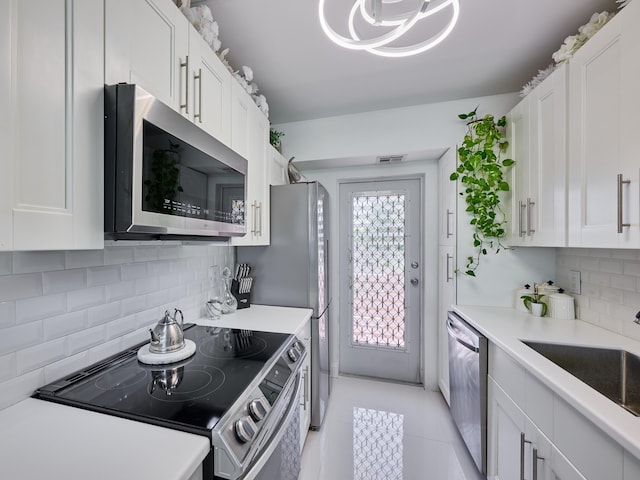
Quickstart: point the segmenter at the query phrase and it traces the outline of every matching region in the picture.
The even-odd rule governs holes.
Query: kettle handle
[[[182,330],[183,328],[184,323],[183,318],[183,314],[181,310],[176,308],[174,312],[174,319],[177,323],[177,319],[178,313],[180,316],[180,318],[179,325]]]

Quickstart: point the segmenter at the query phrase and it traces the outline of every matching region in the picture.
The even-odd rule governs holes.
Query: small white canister
[[[548,316],[556,319],[571,320],[575,319],[575,314],[574,299],[571,295],[564,294],[562,289],[558,289],[558,293],[554,293],[548,296]]]
[[[524,295],[532,296],[534,293],[534,291],[529,284],[525,284],[523,288],[516,290],[515,295],[515,306],[516,310],[523,312],[530,312],[525,305],[523,300],[521,297]]]

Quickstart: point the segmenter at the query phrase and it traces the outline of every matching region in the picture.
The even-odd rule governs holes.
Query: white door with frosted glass
[[[373,377],[420,384],[421,312],[422,269],[421,252],[420,178],[369,182],[341,183],[339,192],[340,242],[340,373]]]

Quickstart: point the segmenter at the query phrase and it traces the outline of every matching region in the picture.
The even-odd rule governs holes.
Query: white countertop
[[[636,457],[640,459],[640,417],[636,417],[521,342],[527,340],[622,349],[640,356],[640,342],[609,331],[579,320],[560,320],[548,318],[540,318],[509,308],[465,306],[455,306],[454,310],[459,314],[492,342],[510,355],[542,382]]]
[[[187,480],[198,468],[210,449],[210,442],[206,437],[53,403],[29,398],[0,412],[0,477],[15,480],[40,480],[46,478],[63,478],[67,480],[111,480],[120,478],[166,480]],[[252,305],[248,308],[223,316],[217,321],[199,319],[196,323],[223,327],[271,331],[281,333],[299,333],[310,319],[312,311],[307,309]]]

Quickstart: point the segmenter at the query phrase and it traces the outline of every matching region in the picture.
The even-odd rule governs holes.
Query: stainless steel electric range
[[[297,478],[299,470],[299,410],[300,366],[306,355],[303,345],[293,335],[195,325],[186,325],[183,336],[196,344],[196,354],[183,361],[162,365],[149,365],[138,362],[137,352],[143,343],[39,389],[33,397],[205,436],[211,440],[211,450],[203,464],[204,479],[238,479]]]

